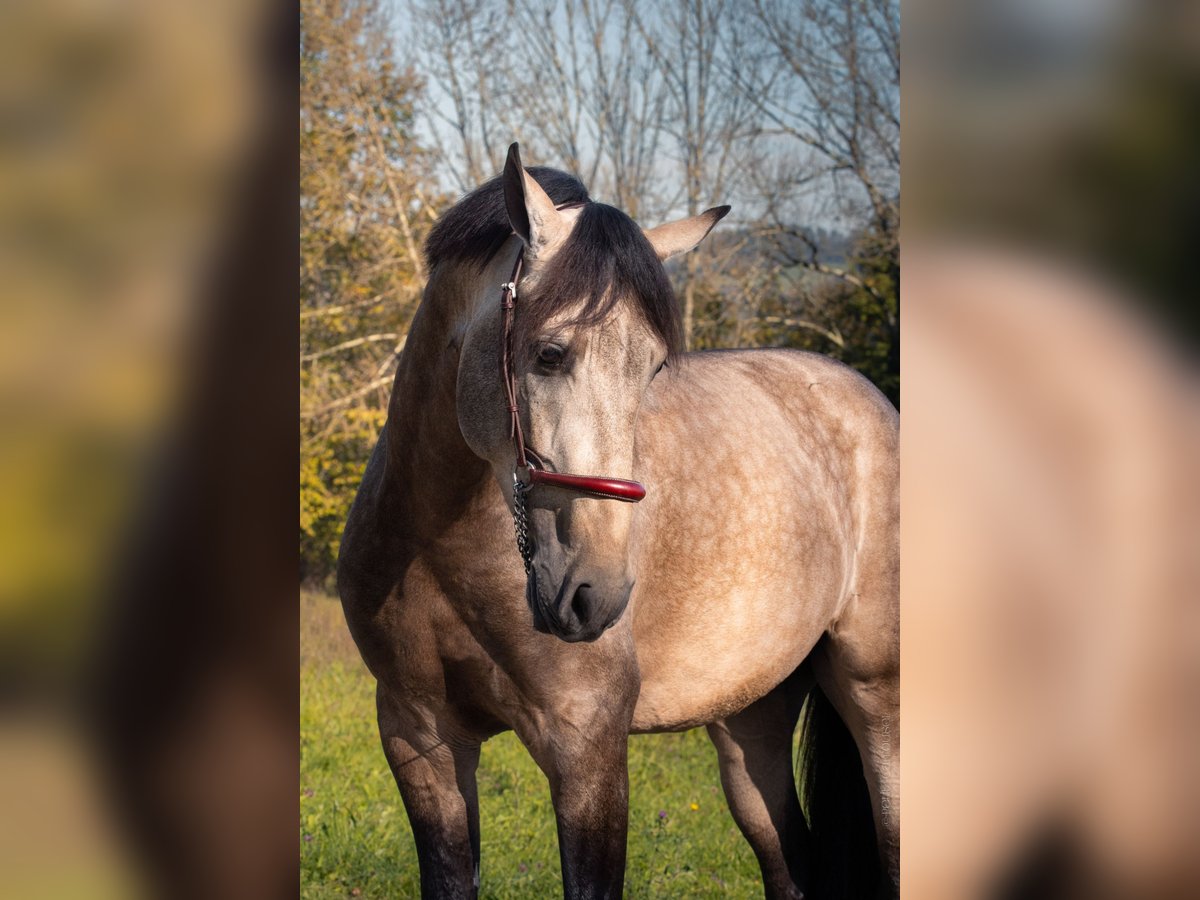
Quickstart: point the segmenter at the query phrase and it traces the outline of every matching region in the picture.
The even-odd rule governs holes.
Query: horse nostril
[[[587,624],[593,604],[592,601],[591,586],[586,583],[578,585],[571,602],[571,610],[577,622],[581,625]]]

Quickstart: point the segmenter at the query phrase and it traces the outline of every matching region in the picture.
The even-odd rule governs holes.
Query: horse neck
[[[387,442],[386,480],[400,487],[406,498],[445,509],[458,507],[481,489],[491,477],[490,467],[469,449],[460,431],[457,415],[457,375],[462,334],[481,303],[499,302],[500,283],[506,279],[516,255],[516,245],[507,245],[482,272],[467,263],[435,268],[410,328],[394,382],[386,428]],[[494,283],[495,291],[486,289]]]

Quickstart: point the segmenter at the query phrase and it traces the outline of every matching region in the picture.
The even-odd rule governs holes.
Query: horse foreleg
[[[718,753],[722,785],[735,821],[754,851],[762,871],[766,897],[795,899],[805,897],[808,868],[807,852],[808,832],[798,799],[792,763],[792,739],[806,685],[793,684],[794,679],[786,682],[738,714],[708,726],[708,733]]]
[[[472,898],[477,897],[479,885],[480,835],[476,772],[480,749],[478,744],[451,746],[441,736],[414,726],[399,715],[386,703],[381,690],[379,698],[379,724],[384,751],[400,791],[413,831],[418,856],[422,898]]]
[[[556,729],[558,740],[526,744],[549,780],[556,817],[565,899],[570,900],[595,900],[621,897],[624,877],[628,820],[627,729],[583,733]]]

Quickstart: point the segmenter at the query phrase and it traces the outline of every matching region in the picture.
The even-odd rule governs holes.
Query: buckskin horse
[[[439,219],[425,245],[430,277],[401,356],[384,426],[347,521],[337,583],[350,630],[377,684],[378,721],[383,747],[411,821],[425,897],[474,897],[480,885],[480,834],[476,771],[482,741],[512,728],[548,778],[556,816],[565,897],[619,897],[623,887],[628,815],[627,736],[708,726],[732,815],[758,857],[767,897],[895,896],[899,861],[898,412],[854,370],[816,354],[774,349],[681,354],[681,316],[662,261],[694,248],[729,210],[726,206],[644,231],[618,209],[591,201],[578,179],[550,168],[524,169],[514,143],[502,174],[468,195]],[[803,719],[800,790],[792,760],[793,734]]]

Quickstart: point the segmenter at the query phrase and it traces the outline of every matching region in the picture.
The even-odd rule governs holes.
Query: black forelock
[[[582,207],[570,237],[556,253],[532,290],[520,293],[514,325],[514,345],[521,351],[530,347],[539,328],[565,306],[582,302],[582,306],[570,321],[574,325],[592,325],[603,321],[622,300],[630,301],[649,326],[666,345],[670,356],[675,357],[682,350],[682,328],[680,312],[673,289],[662,264],[641,228],[623,212],[606,204],[588,203]]]
[[[623,212],[607,205],[590,202],[587,190],[577,177],[548,167],[528,167],[528,171],[556,205],[583,204],[571,234],[537,282],[535,290],[521,293],[514,324],[515,346],[528,350],[536,331],[565,305],[583,302],[571,324],[596,324],[607,317],[618,302],[628,299],[674,357],[682,350],[682,326],[679,308],[673,290],[660,261],[639,226]],[[482,270],[513,233],[505,205],[502,176],[497,176],[464,197],[436,223],[425,243],[425,259],[430,270],[442,263],[456,262],[472,264]]]
[[[496,176],[463,198],[435,223],[425,243],[425,257],[429,270],[444,262],[471,262],[482,268],[495,256],[512,232],[506,208],[503,187],[503,176]],[[539,183],[556,205],[587,202],[589,198],[586,188],[578,178],[562,171],[545,167],[529,167],[526,171]]]

